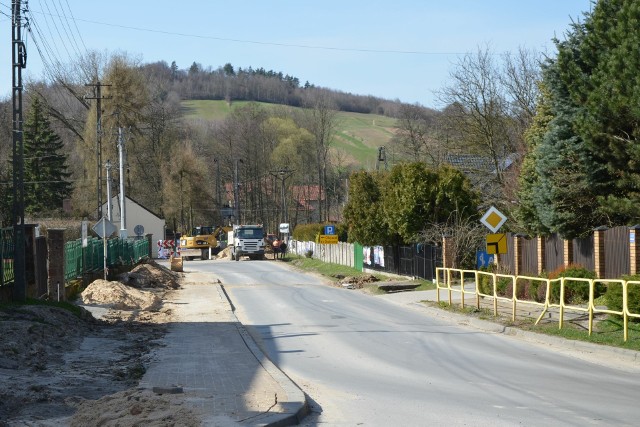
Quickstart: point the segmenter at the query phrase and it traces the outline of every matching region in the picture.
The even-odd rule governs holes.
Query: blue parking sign
[[[478,250],[476,254],[476,264],[478,269],[485,267],[488,267],[494,263],[494,255],[490,255],[485,251]]]
[[[325,225],[324,228],[324,234],[327,235],[335,235],[335,226],[333,225]]]

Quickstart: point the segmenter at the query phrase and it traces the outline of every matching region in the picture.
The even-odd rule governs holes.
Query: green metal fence
[[[87,246],[83,251],[81,239],[65,243],[65,282],[80,277],[87,273],[93,273],[104,270],[104,244],[103,240],[95,238],[87,238]],[[149,255],[149,241],[146,239],[125,239],[115,238],[107,240],[107,268],[118,266],[132,266]]]
[[[0,287],[14,282],[14,265],[13,261],[14,257],[14,231],[13,227],[0,229]]]

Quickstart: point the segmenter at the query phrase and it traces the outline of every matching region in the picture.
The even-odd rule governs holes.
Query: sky
[[[193,0],[182,2],[162,0],[111,0],[107,3],[88,0],[21,0],[28,5],[31,31],[24,31],[28,61],[22,75],[30,80],[45,78],[42,56],[48,62],[74,63],[79,53],[89,51],[108,53],[124,52],[142,63],[175,61],[180,69],[187,69],[195,62],[215,70],[229,62],[236,68],[262,68],[281,72],[318,86],[360,95],[368,95],[441,109],[436,93],[447,84],[449,74],[461,57],[487,45],[494,53],[515,52],[521,47],[554,54],[553,37],[562,39],[572,21],[579,19],[593,7],[591,0],[323,0],[247,0],[243,1]],[[5,42],[0,44],[0,97],[10,97],[12,84],[11,41],[11,0],[0,0],[0,35],[5,33]]]

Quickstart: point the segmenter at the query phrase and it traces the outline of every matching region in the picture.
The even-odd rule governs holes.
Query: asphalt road
[[[430,316],[427,310],[415,310],[390,302],[386,298],[326,285],[320,278],[288,270],[282,263],[270,261],[206,261],[199,264],[198,269],[211,270],[222,282],[236,309],[236,314],[271,360],[300,386],[309,397],[313,414],[303,421],[303,425],[387,426],[460,425],[488,426],[597,425],[637,425],[640,415],[638,396],[640,389],[639,370],[625,371],[573,358],[547,347],[514,339],[503,334],[489,333]]]

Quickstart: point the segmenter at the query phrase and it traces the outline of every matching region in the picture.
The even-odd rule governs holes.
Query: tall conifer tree
[[[24,133],[24,171],[25,193],[25,212],[29,214],[41,214],[45,212],[58,211],[62,209],[63,199],[70,197],[71,191],[70,174],[67,170],[66,162],[67,158],[62,152],[64,144],[60,137],[51,129],[51,125],[39,98],[35,98],[29,110],[25,124]]]

